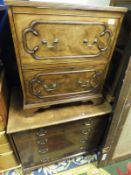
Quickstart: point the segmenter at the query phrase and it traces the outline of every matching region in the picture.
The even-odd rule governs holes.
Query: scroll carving
[[[63,84],[60,84],[60,82],[56,80],[54,81],[56,82],[51,81],[53,82],[48,84],[44,81],[44,76],[50,75],[52,74],[39,73],[41,74],[36,74],[29,82],[29,90],[30,94],[40,99],[42,99],[46,97],[50,97],[55,95],[52,95],[51,91],[55,91],[61,89]],[[99,86],[102,78],[102,71],[90,70],[87,71],[92,73],[88,80],[87,79],[83,80],[80,79],[82,78],[77,78],[77,80],[75,79],[73,83],[75,82],[76,84],[76,86],[79,90],[79,92],[87,92],[87,93],[91,92],[95,93],[98,88],[99,90]],[[59,94],[54,96],[57,96],[69,94],[71,93],[69,92],[65,92],[65,94]],[[55,73],[58,74],[67,74],[67,72],[63,72],[61,73]],[[43,95],[46,91],[49,95],[47,96]],[[65,82],[65,86],[71,86],[71,83],[67,85]],[[73,94],[77,93],[78,92],[74,92]]]
[[[23,39],[23,44],[24,50],[34,58],[34,59],[39,60],[45,59],[66,58],[74,58],[81,57],[81,55],[67,56],[50,56],[44,57],[44,52],[42,56],[38,56],[37,52],[38,52],[40,47],[46,47],[49,49],[56,48],[54,47],[59,47],[59,44],[60,38],[54,38],[54,39],[50,45],[47,40],[45,38],[39,40],[39,44],[37,44],[34,48],[30,48],[29,44],[27,44],[27,37],[28,33],[32,33],[34,36],[39,38],[40,34],[38,30],[36,28],[37,25],[42,24],[55,24],[60,25],[58,24],[69,25],[76,25],[74,24],[83,25],[92,25],[97,27],[98,26],[102,26],[102,30],[101,32],[96,34],[96,37],[95,37],[93,42],[89,45],[88,40],[88,36],[82,41],[84,45],[90,46],[95,46],[98,50],[99,51],[95,54],[88,54],[82,55],[82,57],[89,58],[94,58],[99,56],[103,53],[107,51],[110,46],[111,42],[112,33],[110,29],[108,29],[108,25],[106,23],[98,22],[86,22],[68,21],[53,21],[39,20],[35,20],[34,22],[33,20],[29,27],[24,30],[23,33],[22,37]],[[107,39],[106,46],[101,46],[100,38],[102,37],[107,37]],[[58,37],[60,37],[59,35]]]

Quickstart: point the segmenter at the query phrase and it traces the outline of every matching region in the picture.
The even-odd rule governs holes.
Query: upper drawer
[[[116,30],[118,26],[118,18],[101,17],[97,17],[92,14],[92,16],[88,16],[84,15],[83,16],[75,15],[77,16],[69,15],[52,15],[42,14],[44,15],[36,14],[14,14],[14,21],[16,29],[16,33],[18,38],[18,43],[20,58],[22,64],[38,64],[42,62],[50,63],[55,62],[81,61],[85,61],[94,60],[99,61],[100,59],[107,60],[111,51],[113,47],[113,43],[116,35]]]

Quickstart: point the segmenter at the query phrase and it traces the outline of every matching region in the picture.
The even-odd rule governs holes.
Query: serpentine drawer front
[[[13,134],[13,137],[15,145],[17,149],[24,169],[30,169],[34,167],[39,166],[42,164],[46,164],[55,161],[80,154],[84,154],[91,151],[98,150],[101,144],[101,140],[103,136],[108,120],[108,116],[101,116],[99,117],[95,117],[91,119],[86,119],[59,125],[42,128],[30,131],[26,131],[18,133]]]
[[[126,10],[125,8],[115,8],[111,7],[95,8],[89,8],[85,6],[80,6],[65,4],[37,2],[24,3],[20,2],[19,3],[11,1],[6,3],[10,6],[9,11],[9,15],[16,53],[24,99],[24,109],[34,111],[42,107],[61,103],[65,103],[75,101],[79,101],[95,99],[100,99],[102,96],[102,88],[106,75],[108,67],[115,45],[123,18],[123,15]],[[65,68],[73,66],[74,70],[73,71],[69,71]],[[50,70],[53,65],[55,69],[49,72],[46,69]],[[82,63],[87,69],[81,69]],[[91,69],[88,69],[88,66],[95,66]],[[100,65],[103,70],[98,71]],[[75,65],[77,70],[75,73],[75,67]]]

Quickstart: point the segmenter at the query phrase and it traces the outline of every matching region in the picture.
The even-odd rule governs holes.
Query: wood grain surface
[[[106,117],[95,117],[92,119],[86,119],[65,124],[61,124],[59,125],[42,128],[36,130],[30,131],[20,132],[12,135],[22,163],[24,170],[32,169],[43,164],[51,164],[52,161],[57,161],[61,159],[65,159],[70,156],[74,156],[78,154],[85,154],[87,151],[88,153],[99,149],[101,145],[101,140],[105,131],[108,121],[108,116],[104,116]],[[32,145],[31,147],[29,146]]]
[[[9,16],[16,53],[19,72],[23,93],[23,107],[26,111],[26,113],[33,113],[42,107],[65,103],[95,99],[98,99],[99,103],[102,96],[102,87],[108,71],[108,67],[114,50],[124,14],[127,10],[124,8],[112,8],[90,7],[55,3],[44,3],[27,1],[25,7],[25,1],[20,2],[12,1],[12,5],[8,2],[11,6],[9,9]],[[93,83],[99,81],[99,90],[92,92],[78,95],[83,91],[73,85],[73,82],[78,81],[77,76],[83,77],[81,85],[83,87],[87,86],[86,82],[92,82],[92,77],[90,73],[81,73],[81,67],[79,75],[74,74],[69,70],[63,75],[60,71],[60,63],[64,70],[67,66],[72,67],[74,64],[77,68],[82,64],[88,67],[92,62],[92,66],[101,65],[106,65],[101,79],[97,81],[96,74]],[[42,76],[40,81],[38,69],[41,69],[40,74],[45,75],[47,67],[50,70],[53,65],[57,71],[52,71],[52,75],[45,76]],[[63,84],[61,88],[57,89],[58,84]],[[56,97],[45,100],[49,96]],[[88,92],[92,88],[86,88]],[[22,7],[17,6],[16,4],[22,5]],[[61,95],[66,93],[66,97]],[[35,3],[36,7],[32,7]],[[95,71],[97,75],[97,67]],[[25,69],[29,73],[25,73]],[[54,95],[60,96],[59,98],[55,96]],[[28,91],[33,91],[32,93]]]
[[[66,123],[72,121],[98,116],[102,116],[101,117],[105,114],[107,114],[111,113],[112,109],[109,103],[105,102],[100,105],[94,106],[95,105],[83,104],[77,104],[67,105],[59,107],[53,107],[47,110],[41,111],[30,117],[26,118],[23,109],[22,111],[21,97],[19,93],[19,90],[14,88],[14,92],[12,93],[10,109],[9,114],[8,124],[7,129],[7,133],[12,133],[21,131],[34,129],[37,128],[42,127],[59,124],[62,123]],[[17,120],[17,124],[16,122]]]

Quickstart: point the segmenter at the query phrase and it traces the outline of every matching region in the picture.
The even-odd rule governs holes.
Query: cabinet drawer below
[[[97,150],[100,148],[102,140],[108,121],[108,116],[103,116],[105,117],[95,117],[91,119],[90,118],[88,119],[71,122],[69,123],[52,126],[47,127],[34,130],[30,131],[25,131],[20,133],[16,133],[12,134],[15,145],[17,150],[24,169],[32,168],[36,166],[38,167],[43,164],[49,164],[52,162],[67,158],[67,157],[71,157],[80,154],[84,154],[88,152],[92,152]]]

